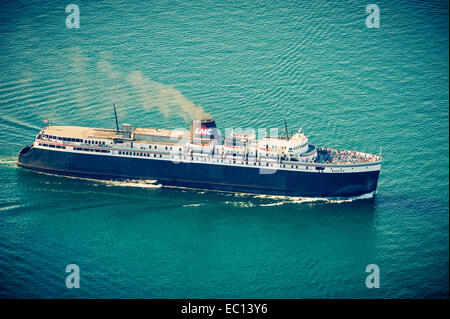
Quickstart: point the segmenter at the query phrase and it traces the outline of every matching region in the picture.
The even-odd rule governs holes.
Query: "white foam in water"
[[[159,188],[163,186],[160,184],[156,184],[158,180],[123,180],[125,181],[107,180],[97,179],[81,177],[54,174],[46,172],[36,171],[34,172],[38,173],[58,177],[68,178],[77,180],[81,180],[94,182],[108,186],[118,186],[149,188]]]
[[[0,207],[0,211],[4,211],[11,210],[23,207],[25,207],[25,205],[12,205],[10,206]]]
[[[12,157],[8,158],[0,158],[0,165],[3,165],[9,167],[16,167],[17,158],[15,157]]]
[[[255,204],[250,201],[249,202],[233,201],[225,201],[224,203],[228,205],[231,205],[235,207],[239,207],[244,208],[257,206]]]
[[[95,181],[102,182],[108,186],[134,187],[149,188],[159,188],[163,186],[160,184],[156,184],[158,180],[138,180],[118,181],[107,181],[97,180]]]
[[[255,195],[254,198],[260,198],[264,199],[277,200],[277,202],[265,204],[261,204],[260,206],[276,206],[286,204],[298,204],[312,202],[338,203],[352,202],[358,200],[374,198],[373,197],[376,191],[358,196],[350,197],[328,197],[330,198],[324,197],[325,198],[319,197],[295,197],[285,196],[263,195]]]
[[[203,203],[195,203],[193,204],[187,204],[181,206],[183,207],[197,207],[203,205]]]

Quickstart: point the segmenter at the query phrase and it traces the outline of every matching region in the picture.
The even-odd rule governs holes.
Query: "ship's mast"
[[[116,125],[116,132],[119,132],[119,128],[117,115],[116,110],[115,103],[113,103],[114,112]]]
[[[289,137],[288,130],[285,118],[283,118],[285,127],[286,135],[288,141],[289,139]]]

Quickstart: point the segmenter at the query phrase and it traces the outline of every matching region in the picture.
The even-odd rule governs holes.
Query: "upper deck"
[[[361,164],[377,162],[381,162],[382,158],[376,155],[356,151],[327,148],[317,148],[317,157],[315,161],[316,163],[337,164],[341,165],[350,164]]]
[[[118,136],[115,130],[84,127],[72,126],[46,126],[42,132],[42,134],[46,135],[51,136],[55,139],[60,139],[66,141],[71,141],[71,139],[82,139],[82,140],[94,138],[103,139],[108,139],[110,140]]]
[[[153,128],[137,128],[133,129],[129,132],[122,130],[118,132],[112,129],[92,128],[88,127],[68,126],[48,126],[43,129],[42,133],[43,137],[49,137],[52,139],[73,142],[84,142],[93,139],[101,141],[121,140],[124,141],[134,141],[140,143],[153,143],[157,142],[171,144],[179,143],[179,139],[189,139],[189,133],[185,131]]]

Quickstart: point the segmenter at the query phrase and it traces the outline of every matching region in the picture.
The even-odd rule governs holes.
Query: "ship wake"
[[[335,204],[352,202],[361,200],[365,200],[374,198],[376,191],[364,194],[358,196],[348,197],[301,197],[283,196],[261,195],[255,195],[254,197],[259,199],[263,199],[272,200],[272,203],[267,203],[261,204],[258,206],[277,206],[287,204],[293,204],[316,203],[326,203]]]

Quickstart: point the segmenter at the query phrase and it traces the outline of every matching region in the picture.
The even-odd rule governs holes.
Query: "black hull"
[[[170,186],[186,187],[237,192],[288,196],[323,197],[350,197],[370,193],[376,190],[379,175],[379,171],[347,173],[314,173],[297,171],[277,170],[272,174],[260,174],[259,168],[195,163],[175,163],[169,160],[159,160],[147,158],[133,158],[113,156],[108,156],[49,150],[31,147],[22,149],[18,159],[18,165],[25,168],[55,174],[109,180],[143,179],[152,180],[157,180],[159,184]]]

